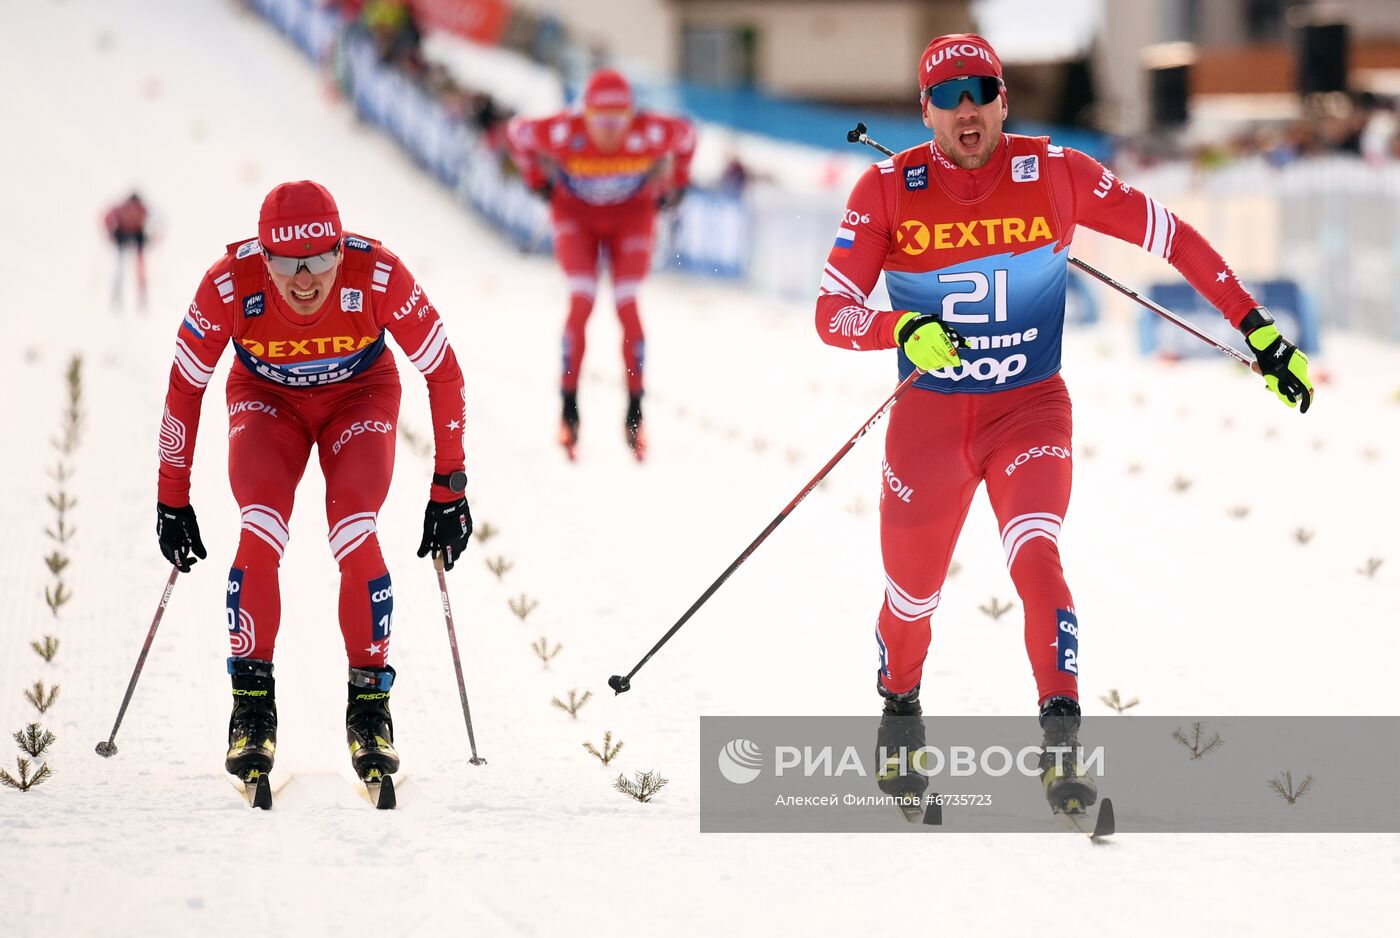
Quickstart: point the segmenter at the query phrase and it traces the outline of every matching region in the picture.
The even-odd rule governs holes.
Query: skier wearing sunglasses
[[[651,266],[657,211],[678,205],[686,189],[697,135],[687,120],[636,109],[630,85],[616,69],[601,69],[590,77],[578,108],[540,119],[515,119],[506,132],[511,154],[527,186],[549,202],[556,256],[568,282],[569,306],[562,339],[561,414],[559,441],[571,461],[575,456],[579,433],[578,385],[585,348],[585,328],[593,308],[601,257],[606,256],[613,283],[613,297],[623,334],[622,352],[629,401],[623,424],[627,444],[638,461],[646,456],[646,437],[642,414],[644,337],[636,295]]]
[[[1246,291],[1225,261],[1193,227],[1086,155],[1035,137],[1003,133],[1008,107],[1000,60],[988,42],[975,34],[954,34],[930,42],[917,68],[922,116],[934,139],[872,165],[855,185],[827,261],[816,306],[816,330],[829,345],[854,350],[899,349],[900,378],[923,373],[890,412],[881,503],[881,537],[886,583],[876,631],[879,659],[877,688],[885,703],[879,744],[888,752],[923,745],[919,695],[934,613],[971,498],[983,482],[999,523],[1007,564],[1025,612],[1024,638],[1048,745],[1072,744],[1078,729],[1078,623],[1057,543],[1071,492],[1071,401],[1059,372],[1070,242],[1080,225],[1135,244],[1167,260],[1245,336],[1269,389],[1289,406],[1307,410],[1313,396],[1305,355],[1280,335],[1268,312]],[[1041,763],[1047,796],[1058,811],[1094,803],[1094,786],[1073,764]],[[881,786],[894,795],[924,790],[928,779],[892,772]],[[873,310],[866,299],[883,271],[894,310]]]
[[[330,549],[341,570],[338,613],[349,665],[346,724],[352,762],[362,778],[393,773],[399,768],[388,701],[395,674],[388,662],[393,622],[393,586],[377,539],[377,514],[387,494],[393,467],[400,395],[398,372],[385,341],[387,331],[426,380],[433,423],[436,467],[428,488],[420,558],[430,552],[451,570],[471,534],[462,439],[465,395],[462,375],[437,311],[401,260],[375,240],[342,231],[337,205],[326,188],[306,180],[275,186],[262,204],[257,238],[234,242],[206,273],[178,330],[159,442],[157,530],[161,554],[184,572],[206,555],[189,492],[202,397],[227,344],[237,355],[227,380],[230,482],[241,511],[241,533],[225,591],[233,701],[226,769],[246,782],[270,771],[275,756],[277,723],[272,660],[280,619],[279,566],[288,541],[294,493],[314,447],[325,479]]]

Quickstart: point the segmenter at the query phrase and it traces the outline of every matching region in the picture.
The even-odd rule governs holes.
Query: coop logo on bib
[[[954,381],[959,381],[969,377],[979,381],[993,380],[997,384],[1001,384],[1021,373],[1027,365],[1027,355],[1016,353],[1004,359],[991,358],[963,359],[960,365],[929,371],[929,375]]]

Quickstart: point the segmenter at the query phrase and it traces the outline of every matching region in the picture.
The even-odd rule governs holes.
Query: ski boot
[[[270,661],[248,658],[229,658],[228,665],[232,686],[233,704],[228,731],[229,746],[226,757],[226,770],[247,783],[254,782],[271,771],[276,750],[277,718],[273,666]]]
[[[924,747],[926,739],[918,686],[904,693],[892,694],[877,680],[877,690],[884,699],[884,707],[877,733],[877,784],[881,791],[898,799],[901,812],[911,821],[922,821],[924,814],[923,796],[929,784],[929,778],[918,771],[923,756],[917,752]]]
[[[566,452],[567,458],[571,461],[576,460],[576,448],[578,439],[579,417],[576,392],[566,392],[563,395],[561,422],[559,432],[559,442]]]
[[[629,402],[624,423],[625,437],[628,445],[635,457],[639,462],[644,460],[646,454],[647,444],[641,405],[641,393],[629,395]]]
[[[1040,710],[1039,722],[1043,732],[1042,755],[1040,761],[1041,778],[1048,802],[1055,813],[1070,814],[1083,814],[1097,799],[1097,789],[1092,777],[1084,774],[1079,762],[1078,732],[1081,719],[1081,711],[1078,702],[1062,695],[1048,699]],[[1056,752],[1051,747],[1066,747]]]
[[[348,702],[346,717],[347,740],[354,770],[362,780],[390,775],[399,769],[399,758],[393,746],[393,726],[389,706],[389,692],[394,680],[395,672],[393,668],[351,668],[349,669]]]

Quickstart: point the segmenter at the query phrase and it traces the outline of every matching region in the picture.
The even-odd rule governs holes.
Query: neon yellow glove
[[[1290,407],[1299,407],[1301,413],[1306,413],[1310,405],[1314,390],[1309,378],[1307,357],[1296,345],[1283,338],[1266,310],[1261,307],[1250,312],[1241,323],[1241,330],[1245,332],[1248,345],[1254,353],[1268,388]]]
[[[961,345],[965,344],[954,330],[944,325],[936,315],[913,312],[905,312],[896,323],[895,335],[899,344],[915,367],[924,372],[959,366],[961,362],[957,349]]]

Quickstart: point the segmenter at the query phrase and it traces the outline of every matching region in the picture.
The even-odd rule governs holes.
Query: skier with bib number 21
[[[960,530],[977,487],[984,482],[1001,530],[1006,562],[1025,611],[1025,644],[1036,684],[1044,746],[1077,749],[1079,625],[1056,545],[1072,488],[1071,403],[1059,371],[1070,245],[1078,225],[1130,242],[1167,260],[1244,335],[1270,390],[1289,406],[1308,410],[1313,393],[1306,356],[1278,332],[1269,313],[1243,288],[1229,266],[1194,228],[1088,156],[1045,139],[1002,133],[1009,107],[999,59],[985,38],[957,33],[933,39],[918,62],[922,118],[934,139],[872,165],[855,184],[825,267],[816,307],[816,330],[827,344],[853,350],[898,349],[901,379],[916,369],[925,372],[892,409],[887,435],[881,507],[881,540],[886,583],[876,634],[880,658],[877,688],[885,703],[878,743],[887,755],[924,745],[919,692],[934,612]],[[1081,810],[1094,802],[1097,791],[1073,759],[1057,760],[1047,753],[1040,766],[1048,800],[1057,811]],[[882,772],[881,788],[891,794],[922,793],[928,780],[916,773]],[[872,310],[866,298],[883,270],[893,310]]]

